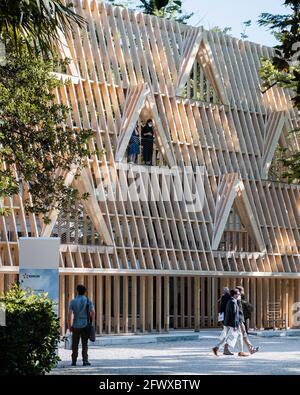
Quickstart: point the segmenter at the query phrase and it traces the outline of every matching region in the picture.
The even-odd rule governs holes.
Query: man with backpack
[[[86,297],[86,293],[87,289],[84,285],[77,285],[77,296],[71,301],[69,305],[68,318],[68,328],[72,333],[72,366],[76,366],[77,359],[78,355],[78,345],[81,338],[82,350],[82,354],[83,366],[89,366],[91,365],[88,359],[88,355],[89,325],[94,320],[95,312],[93,303]],[[73,317],[73,323],[72,320],[72,315]]]

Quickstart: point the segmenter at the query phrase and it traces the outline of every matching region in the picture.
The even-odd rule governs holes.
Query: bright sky
[[[232,27],[232,33],[235,37],[239,37],[243,29],[242,25],[244,21],[252,20],[252,26],[247,28],[246,32],[248,36],[248,40],[269,46],[275,46],[277,43],[273,35],[264,27],[258,26],[257,21],[261,13],[266,12],[273,14],[284,14],[288,13],[288,8],[282,6],[284,0],[183,0],[183,8],[188,12],[194,12],[195,15],[190,19],[189,24],[200,26],[201,25],[208,29],[217,26],[222,28],[227,26]]]
[[[228,27],[232,27],[232,35],[239,38],[240,34],[243,30],[243,21],[252,20],[252,26],[247,28],[246,32],[248,36],[248,40],[269,46],[275,46],[277,43],[273,35],[264,27],[258,26],[257,21],[261,13],[266,12],[273,14],[284,14],[288,13],[289,9],[283,6],[284,0],[183,0],[183,9],[187,12],[194,12],[195,15],[190,19],[189,24],[196,26],[203,26],[207,29],[217,26],[221,28]],[[139,0],[126,0],[132,4],[138,4]]]

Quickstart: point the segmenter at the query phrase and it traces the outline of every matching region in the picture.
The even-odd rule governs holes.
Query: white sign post
[[[59,289],[59,258],[60,238],[38,238],[30,237],[28,238],[20,238],[19,241],[20,250],[19,273],[19,277],[20,287],[25,290],[30,289],[35,293],[48,293],[48,297],[54,301],[56,306],[55,310],[58,317]]]

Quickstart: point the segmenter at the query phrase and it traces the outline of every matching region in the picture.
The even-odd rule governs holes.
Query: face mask
[[[237,298],[237,300],[241,300],[241,296],[240,294]]]

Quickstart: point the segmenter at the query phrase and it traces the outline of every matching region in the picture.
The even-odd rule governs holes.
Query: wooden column
[[[157,332],[161,332],[161,276],[156,276],[156,330]]]
[[[250,327],[252,328],[256,328],[257,324],[256,315],[257,317],[257,308],[256,289],[256,280],[255,278],[251,278],[250,280],[251,294],[250,303],[252,304],[253,308],[253,310],[251,314]]]
[[[146,299],[147,307],[147,324],[146,322],[147,330],[150,332],[154,331],[153,330],[153,276],[148,276],[146,277],[147,287],[147,301]]]
[[[190,330],[192,327],[192,279],[193,278],[189,277],[187,279],[187,311],[188,321],[187,325]]]
[[[79,285],[84,285],[85,283],[85,276],[83,275],[79,275],[75,277],[77,277],[77,282],[76,286]]]
[[[140,329],[142,333],[145,332],[146,328],[145,319],[145,311],[146,293],[146,280],[145,276],[141,276],[140,279]]]
[[[119,334],[120,332],[120,277],[117,275],[115,275],[114,278],[114,310],[113,314],[114,318],[114,332],[115,334]]]
[[[173,278],[173,283],[174,301],[174,329],[177,329],[178,327],[178,280],[177,282],[178,278],[176,277]]]
[[[96,298],[96,325],[97,333],[101,335],[103,330],[103,284],[102,279],[104,278],[100,275],[97,275],[96,280],[96,291],[97,289]]]
[[[169,282],[170,284],[169,278],[170,280],[169,276],[165,276],[163,282],[164,280],[164,330],[165,332],[169,332],[170,314],[170,297]]]
[[[276,301],[276,279],[270,279],[270,303],[275,303]]]
[[[300,307],[300,280],[296,279],[295,282],[295,303],[296,303],[295,307],[295,312],[297,315],[295,318],[294,322],[294,326],[298,328],[300,327],[300,319],[299,315]]]
[[[263,323],[262,316],[263,318],[262,301],[262,281],[261,277],[256,279],[257,283],[257,323],[258,329],[261,329],[263,327]]]
[[[263,279],[262,292],[262,302],[263,320],[263,327],[266,328],[267,326],[267,312],[269,301],[269,295],[270,279]]]
[[[288,286],[288,280],[283,279],[281,283],[281,296],[282,314],[282,318],[286,320],[286,326],[288,326],[288,310],[286,305],[288,300],[287,298]]]
[[[212,279],[210,276],[208,279],[207,299],[207,303],[208,319],[208,327],[211,327],[212,315]]]
[[[195,276],[194,281],[194,326],[195,332],[199,332],[200,326],[200,278],[199,276]]]
[[[214,301],[214,307],[213,322],[213,326],[216,327],[218,326],[218,301],[219,297],[218,292],[218,278],[216,277],[213,278],[214,288],[213,286],[214,291],[213,295]]]
[[[74,299],[75,295],[75,276],[71,275],[72,276],[67,276],[67,292],[68,298],[67,303],[69,304],[72,299]]]
[[[181,299],[180,308],[181,324],[181,328],[184,329],[185,327],[185,277],[181,277],[180,280],[180,301]]]
[[[205,305],[206,301],[205,288],[205,278],[203,277],[202,276],[200,280],[201,282],[201,327],[204,328],[205,326]]]
[[[5,276],[4,274],[0,274],[0,296],[4,291],[4,276]]]
[[[137,278],[136,276],[132,276],[131,281],[131,331],[132,333],[136,333],[137,331]]]
[[[88,297],[92,302],[94,299],[94,276],[90,275],[88,277],[88,282],[87,289],[88,293]]]
[[[65,288],[65,279],[64,275],[60,275],[59,278],[59,317],[60,323],[61,335],[64,336],[65,332],[65,328],[66,320],[65,322],[66,317],[65,306],[65,297],[66,293]]]
[[[295,294],[294,283],[295,280],[291,279],[287,281],[289,282],[289,283],[288,302],[288,326],[291,327],[293,326],[293,306],[295,298]]]
[[[123,282],[123,300],[122,302],[123,306],[122,311],[123,311],[122,316],[122,328],[124,333],[128,333],[128,283],[129,279],[128,276],[123,276],[122,280]]]
[[[105,333],[107,334],[111,334],[111,277],[107,275],[106,277],[105,275]]]

